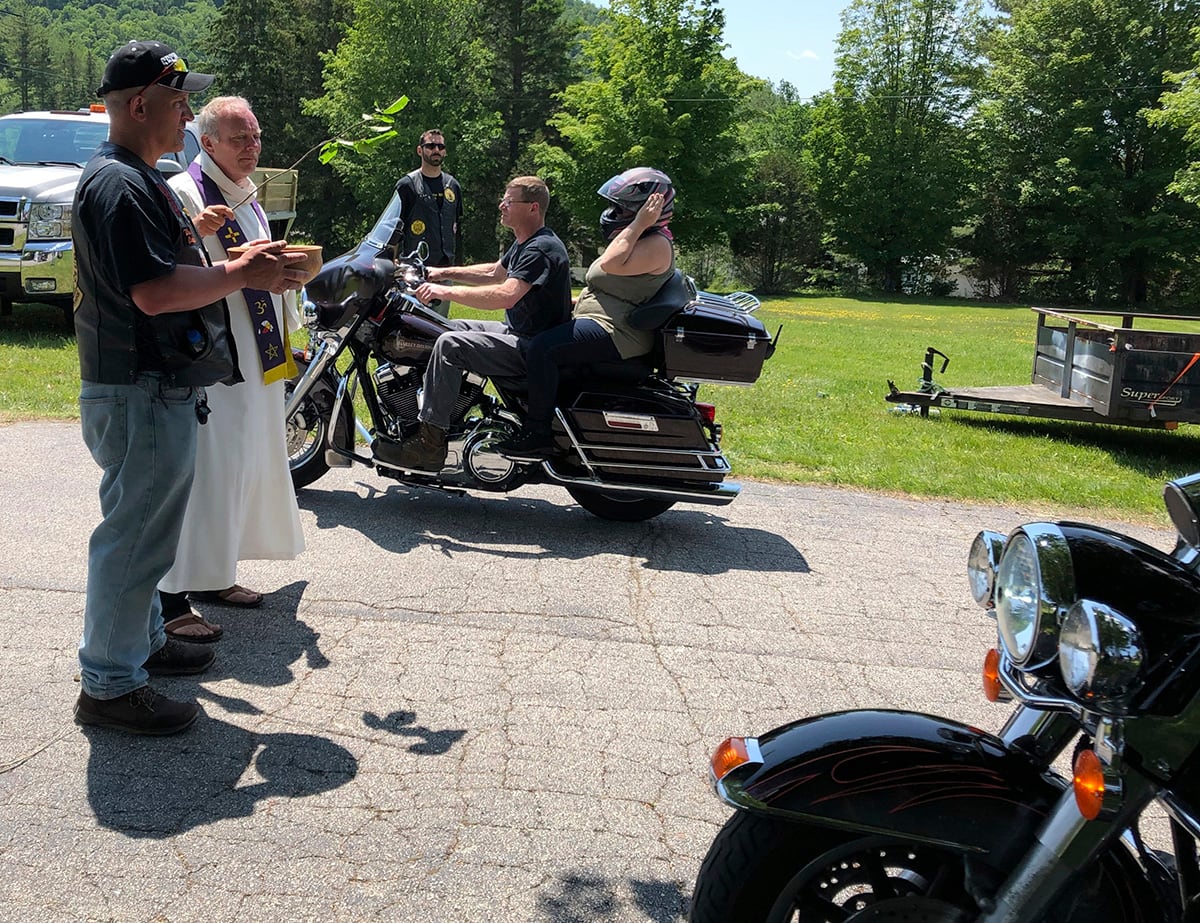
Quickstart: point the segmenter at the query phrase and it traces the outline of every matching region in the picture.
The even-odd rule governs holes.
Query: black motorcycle
[[[424,373],[436,338],[450,328],[447,321],[412,295],[425,278],[424,247],[405,257],[397,256],[401,204],[395,195],[374,227],[356,249],[328,263],[306,287],[303,312],[310,335],[309,350],[294,350],[302,375],[289,383],[286,412],[292,480],[298,489],[314,482],[332,467],[363,463],[403,483],[438,488],[508,492],[530,483],[561,484],[581,507],[602,518],[627,521],[649,520],[679,502],[720,505],[732,502],[741,487],[725,480],[731,468],[719,449],[722,431],[713,405],[696,401],[700,381],[752,384],[776,345],[752,313],[758,300],[743,293],[726,298],[699,292],[679,273],[638,314],[644,328],[662,328],[657,348],[647,357],[574,369],[564,377],[555,414],[556,455],[541,462],[512,461],[494,448],[520,428],[527,408],[524,381],[464,374],[449,435],[447,460],[440,473],[400,469],[375,452],[382,442],[391,447],[416,431]],[[360,388],[371,426],[356,421],[355,400]]]
[[[998,646],[985,657],[984,688],[990,700],[1018,702],[997,736],[948,719],[898,711],[852,711],[812,717],[756,737],[729,738],[712,757],[711,772],[718,796],[737,810],[717,836],[700,869],[690,909],[693,923],[741,921],[987,923],[1183,923],[1200,920],[1200,562],[1200,473],[1168,484],[1164,499],[1179,536],[1171,555],[1104,528],[1074,522],[1026,523],[1008,535],[982,531],[969,550],[968,573],[974,598],[998,621]]]

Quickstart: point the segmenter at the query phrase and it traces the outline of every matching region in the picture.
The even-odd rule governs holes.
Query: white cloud
[[[820,56],[814,51],[810,49],[806,49],[800,53],[789,51],[786,53],[788,57],[798,61],[805,60],[820,60]]]

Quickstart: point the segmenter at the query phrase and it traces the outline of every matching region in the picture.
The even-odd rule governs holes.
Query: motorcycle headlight
[[[1074,576],[1069,548],[1062,532],[1054,524],[1041,523],[1022,526],[1008,540],[996,572],[994,592],[997,621],[1001,643],[1015,664],[1032,668],[1050,662],[1056,652],[1060,613],[1074,598]]]
[[[28,234],[29,239],[62,239],[70,237],[71,204],[55,203],[37,203],[31,206]]]
[[[1102,603],[1084,599],[1073,604],[1062,621],[1059,644],[1059,662],[1066,687],[1079,699],[1103,711],[1103,705],[1116,703],[1133,691],[1145,656],[1141,635],[1135,624],[1122,613]]]
[[[967,567],[968,578],[972,594],[977,603],[987,609],[992,609],[994,605],[993,595],[997,566],[1005,546],[1005,537],[999,533],[986,530],[980,532],[975,538],[969,551]]]
[[[313,301],[309,299],[306,288],[302,288],[299,295],[301,319],[303,326],[310,329],[316,327],[319,319],[318,310],[316,305]]]

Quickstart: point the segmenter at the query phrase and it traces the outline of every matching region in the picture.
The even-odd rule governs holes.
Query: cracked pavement
[[[199,697],[207,714],[183,735],[154,740],[73,725],[88,536],[98,518],[98,474],[73,423],[30,423],[0,427],[0,608],[6,630],[0,644],[0,902],[5,920],[80,921],[681,921],[706,847],[728,814],[707,785],[707,762],[713,747],[728,735],[760,732],[813,713],[856,707],[906,708],[944,714],[994,731],[1008,713],[979,694],[979,667],[995,626],[971,600],[963,573],[969,543],[979,528],[1007,529],[1046,513],[750,482],[731,507],[678,506],[648,524],[611,523],[592,518],[555,488],[527,488],[510,495],[452,495],[403,487],[361,467],[333,471],[299,496],[308,550],[294,562],[243,562],[238,581],[270,594],[258,611],[196,605],[226,628],[215,667],[203,676],[156,682],[168,694]],[[1167,550],[1174,539],[1164,512],[1161,529],[1115,527]]]

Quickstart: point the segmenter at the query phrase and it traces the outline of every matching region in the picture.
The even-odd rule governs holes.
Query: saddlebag
[[[674,391],[616,387],[605,391],[585,391],[579,394],[566,412],[571,428],[590,466],[602,477],[626,482],[671,480],[720,482],[729,473],[728,463],[707,437],[691,402]]]
[[[703,299],[689,304],[670,319],[662,329],[663,369],[666,377],[688,381],[749,385],[755,383],[761,374],[763,363],[774,352],[774,346],[763,324],[754,315],[723,304],[719,297],[707,295]]]

